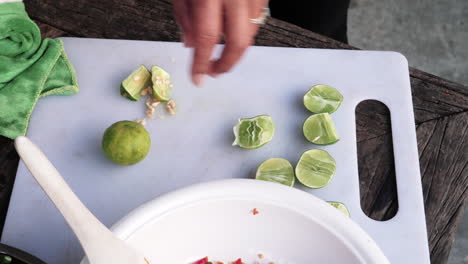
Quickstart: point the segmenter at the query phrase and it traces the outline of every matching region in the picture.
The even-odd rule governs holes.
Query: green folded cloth
[[[13,139],[26,133],[30,117],[37,100],[42,97],[53,94],[58,95],[71,95],[79,91],[74,70],[70,64],[64,50],[62,41],[55,39],[44,39],[42,42],[39,27],[28,17],[23,2],[0,3],[0,134]]]

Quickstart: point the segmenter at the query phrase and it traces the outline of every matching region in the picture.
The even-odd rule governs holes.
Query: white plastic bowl
[[[155,263],[172,264],[188,264],[208,255],[212,260],[231,261],[241,257],[246,264],[250,264],[260,259],[256,256],[260,253],[266,257],[259,263],[268,263],[273,260],[278,264],[344,263],[348,264],[361,263],[372,263],[385,264],[389,262],[377,245],[362,229],[349,218],[325,202],[305,192],[278,184],[260,181],[243,179],[232,179],[199,184],[169,193],[146,203],[135,210],[112,227],[116,235],[138,248]],[[256,216],[252,212],[254,207],[260,212]]]

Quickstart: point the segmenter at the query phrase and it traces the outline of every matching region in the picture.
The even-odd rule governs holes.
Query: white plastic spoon
[[[149,264],[150,262],[142,255],[123,241],[114,236],[112,232],[108,229],[90,212],[73,192],[61,176],[57,170],[47,158],[41,150],[26,137],[17,137],[15,141],[15,147],[21,158],[31,173],[48,196],[56,206],[63,216],[79,240],[88,258],[90,264]]]

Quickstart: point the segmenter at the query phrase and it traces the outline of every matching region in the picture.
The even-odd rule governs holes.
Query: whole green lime
[[[146,129],[139,123],[131,121],[119,121],[110,126],[104,133],[102,140],[102,148],[107,157],[114,162],[120,165],[132,165],[137,163],[144,159],[148,153],[151,145],[151,141],[150,136]]]

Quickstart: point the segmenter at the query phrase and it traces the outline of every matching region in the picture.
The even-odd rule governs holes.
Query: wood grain
[[[468,111],[468,87],[461,85],[415,69],[411,69],[411,82],[415,115],[416,122],[417,124],[451,115],[462,113]]]
[[[415,69],[410,69],[411,81],[420,160],[432,263],[446,263],[456,229],[467,194],[468,185],[466,128],[468,120],[468,88],[464,86]],[[26,7],[32,18],[40,24],[45,37],[72,36],[98,38],[174,41],[179,41],[179,30],[173,19],[170,0],[138,0],[104,1],[82,0],[77,1],[25,0]],[[391,168],[389,153],[391,149],[390,123],[386,121],[386,110],[377,103],[371,103],[357,109],[358,146],[363,151],[359,153],[360,162],[364,165],[361,180],[367,183],[371,183],[368,191],[363,193],[362,202],[363,210],[374,219],[386,219],[396,212],[397,206],[392,171],[381,167]],[[261,29],[255,41],[255,45],[308,48],[351,49],[357,48],[333,40],[279,20],[269,19],[267,24]],[[10,139],[1,138],[0,143],[0,209],[6,207],[18,160]]]
[[[420,163],[424,193],[424,197],[428,230],[432,259],[433,263],[445,263],[449,253],[450,248],[441,245],[452,243],[454,235],[451,229],[459,220],[458,216],[460,215],[463,209],[463,205],[467,198],[468,186],[468,112],[447,116],[439,119],[426,122],[418,126],[417,130],[418,134],[418,145],[420,156]]]
[[[390,219],[395,216],[398,210],[398,203],[393,146],[391,127],[390,110],[381,102],[374,100],[365,100],[357,105],[355,112],[356,118],[357,151],[360,186],[360,200],[364,213],[373,219],[383,221]]]

